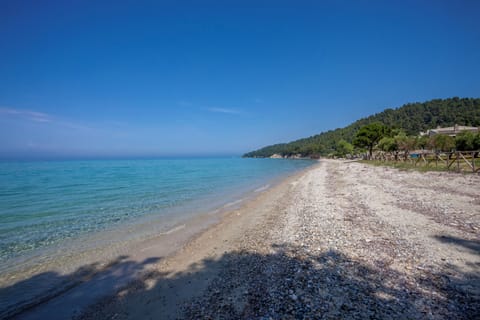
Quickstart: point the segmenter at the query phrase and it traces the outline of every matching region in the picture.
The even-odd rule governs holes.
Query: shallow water
[[[0,272],[4,274],[12,268],[26,267],[30,264],[44,264],[57,253],[61,254],[67,248],[86,246],[84,239],[88,238],[90,246],[118,245],[119,240],[112,237],[116,230],[123,230],[122,241],[128,241],[130,237],[139,237],[140,225],[148,225],[150,232],[166,232],[178,222],[190,217],[217,209],[237,205],[248,190],[260,192],[269,187],[268,182],[311,165],[313,161],[265,159],[217,158],[187,159],[59,161],[55,162],[0,162]],[[102,236],[107,230],[110,236]]]

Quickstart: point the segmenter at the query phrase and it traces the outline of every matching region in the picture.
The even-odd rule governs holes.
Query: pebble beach
[[[195,237],[174,255],[161,259],[143,273],[141,277],[75,315],[76,319],[363,319],[477,319],[480,315],[480,176],[435,172],[421,173],[335,160],[321,160],[318,164],[284,181],[259,195],[253,200],[226,214],[221,221]]]

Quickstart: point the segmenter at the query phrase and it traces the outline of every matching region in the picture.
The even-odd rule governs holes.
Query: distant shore
[[[174,255],[166,258],[146,255],[142,261],[125,259],[119,262],[118,274],[108,274],[104,277],[113,282],[133,272],[144,274],[126,286],[119,286],[116,294],[102,299],[92,306],[82,305],[71,314],[84,319],[112,318],[121,319],[158,318],[164,319],[187,318],[301,318],[305,317],[368,318],[474,318],[480,312],[480,237],[480,189],[480,177],[431,172],[425,173],[399,171],[394,169],[332,160],[322,160],[319,164],[289,178],[228,213],[217,223],[202,232]],[[22,319],[34,319],[51,314],[74,301],[67,293],[18,317]]]

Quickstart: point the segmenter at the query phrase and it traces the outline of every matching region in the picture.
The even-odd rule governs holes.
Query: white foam
[[[159,234],[162,235],[168,235],[175,232],[180,230],[184,228],[185,228],[186,225],[185,224],[181,225],[180,225],[173,228],[165,232]]]
[[[267,184],[253,191],[256,193],[264,191],[268,189],[269,187],[270,189],[270,184]]]
[[[223,206],[223,208],[226,208],[234,206],[242,202],[243,200],[244,202],[244,199],[241,199],[231,202],[228,203]]]

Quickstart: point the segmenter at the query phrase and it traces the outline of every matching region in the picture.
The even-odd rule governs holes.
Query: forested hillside
[[[283,156],[288,156],[296,154],[307,156],[315,154],[322,155],[327,155],[335,152],[339,141],[344,140],[351,143],[354,136],[358,129],[363,126],[375,122],[380,122],[387,126],[394,128],[402,129],[409,135],[418,135],[420,131],[424,131],[441,126],[441,127],[452,126],[456,124],[470,126],[480,126],[480,98],[459,98],[455,97],[447,99],[437,99],[422,103],[410,103],[396,109],[387,109],[382,112],[376,114],[359,120],[346,127],[328,131],[310,137],[297,140],[289,143],[285,143],[268,146],[252,152],[246,153],[243,157],[268,157],[274,154],[279,154]]]

